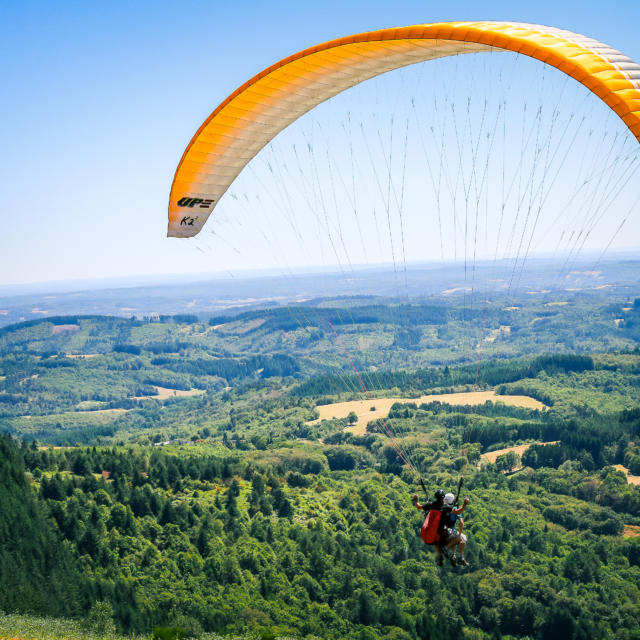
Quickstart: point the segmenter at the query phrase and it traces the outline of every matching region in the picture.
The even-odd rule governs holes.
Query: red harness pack
[[[421,529],[421,537],[424,542],[430,545],[435,544],[440,541],[439,527],[441,516],[441,512],[438,510],[430,510]]]

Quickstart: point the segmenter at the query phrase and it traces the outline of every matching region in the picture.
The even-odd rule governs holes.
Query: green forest
[[[225,317],[174,316],[149,319],[73,316],[26,322],[0,330],[0,637],[289,638],[375,639],[640,638],[640,488],[632,479],[640,474],[640,300],[614,299],[603,294],[561,305],[524,301],[508,312],[496,301],[473,330],[459,319],[475,311],[451,301],[411,305],[386,301],[261,310]],[[437,488],[454,492],[461,476],[470,502],[463,516],[470,568],[436,565],[436,553],[419,538],[424,515],[410,503],[415,491],[426,501],[418,470],[430,497]],[[373,411],[378,398],[399,398],[385,418],[343,417],[319,420],[318,406],[365,399]],[[494,402],[451,404],[436,396],[494,390]],[[357,360],[350,369],[330,337],[333,326]],[[526,396],[543,404],[539,409],[500,402],[500,397]],[[475,344],[486,334],[481,358]]]

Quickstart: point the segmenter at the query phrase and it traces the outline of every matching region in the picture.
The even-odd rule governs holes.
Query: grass
[[[16,614],[6,614],[0,611],[0,640],[151,640],[151,634],[145,635],[136,635],[102,634],[88,631],[80,620],[46,618]],[[223,636],[213,633],[203,633],[195,640],[259,640],[261,634]],[[276,640],[296,640],[292,637],[276,635]]]
[[[17,614],[5,614],[0,611],[0,639],[25,640],[124,640],[125,636],[116,635],[103,635],[86,630],[81,621],[77,620],[34,617]],[[147,638],[144,636],[126,636],[130,640],[134,638]]]

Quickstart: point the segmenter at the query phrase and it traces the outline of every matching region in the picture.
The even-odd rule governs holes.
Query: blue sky
[[[109,2],[19,1],[3,0],[0,9],[0,64],[4,89],[0,109],[0,196],[3,233],[0,237],[0,284],[206,271],[209,262],[189,244],[166,238],[166,205],[173,173],[184,148],[201,122],[220,101],[252,75],[288,54],[329,39],[376,28],[450,20],[510,20],[545,24],[566,28],[606,42],[640,61],[637,27],[640,22],[640,3],[636,0],[600,2],[564,2],[541,0],[534,2],[471,1],[447,2],[315,2]]]

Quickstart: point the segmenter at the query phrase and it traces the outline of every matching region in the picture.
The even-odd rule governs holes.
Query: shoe
[[[458,567],[459,566],[463,566],[467,567],[471,566],[469,564],[464,557],[462,557],[457,560]]]
[[[453,567],[454,565],[454,567],[458,565],[458,561],[455,555],[452,555],[450,558],[450,562]]]

